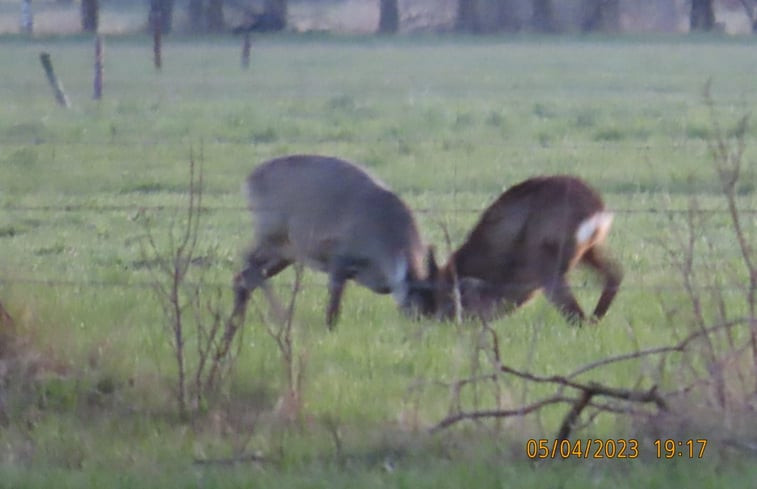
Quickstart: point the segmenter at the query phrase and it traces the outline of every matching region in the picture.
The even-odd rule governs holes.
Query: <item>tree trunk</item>
[[[278,28],[272,30],[283,30],[287,24],[287,15],[288,11],[287,4],[287,0],[265,0],[265,12],[272,20],[272,24]]]
[[[174,0],[150,0],[150,23],[151,29],[154,28],[154,23],[158,21],[162,33],[166,34],[170,32],[172,28],[172,17],[174,4]]]
[[[614,33],[619,31],[620,27],[620,22],[619,18],[620,14],[620,0],[584,0],[583,10],[584,14],[581,26],[583,32],[597,31],[608,33]]]
[[[757,16],[755,13],[755,9],[753,4],[753,0],[741,0],[741,3],[749,20],[751,28],[751,32],[754,34],[757,34]]]
[[[203,0],[189,0],[188,5],[189,28],[192,33],[196,33],[203,32],[205,27],[204,22],[204,10],[205,6]]]
[[[99,20],[99,0],[82,0],[81,7],[81,16],[82,30],[85,32],[97,32]]]
[[[521,27],[521,23],[517,16],[512,0],[497,0],[496,21],[498,30],[509,31],[513,32],[519,30]]]
[[[714,29],[715,21],[713,6],[713,0],[692,0],[690,20],[690,31],[710,31]]]
[[[380,0],[380,15],[378,32],[382,34],[393,34],[397,32],[399,28],[399,15],[398,0]]]
[[[554,18],[554,14],[551,0],[533,0],[533,9],[532,24],[534,29],[539,32],[549,33],[553,33],[557,32],[557,25]]]
[[[208,0],[206,16],[206,22],[207,30],[211,32],[219,32],[223,31],[225,27],[223,13],[223,0]]]
[[[458,5],[456,17],[456,23],[455,27],[458,31],[474,33],[480,32],[480,25],[478,13],[478,0],[458,0]]]
[[[33,34],[33,13],[31,5],[31,0],[22,0],[21,5],[21,19],[20,24],[21,32],[25,34]]]

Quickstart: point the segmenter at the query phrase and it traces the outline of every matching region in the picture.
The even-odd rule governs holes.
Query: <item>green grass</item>
[[[239,45],[226,40],[167,40],[160,74],[151,67],[149,41],[139,38],[107,39],[104,100],[91,101],[91,42],[84,38],[24,42],[16,38],[1,39],[0,138],[0,298],[17,320],[27,363],[40,371],[21,375],[30,385],[16,385],[13,374],[5,376],[8,423],[0,426],[0,487],[106,486],[415,487],[719,487],[757,478],[753,464],[734,454],[714,442],[705,460],[656,461],[649,438],[640,460],[527,464],[522,453],[525,439],[553,436],[567,407],[548,409],[540,416],[481,426],[465,425],[431,437],[424,432],[448,412],[450,396],[443,384],[471,374],[476,326],[410,322],[399,315],[390,299],[353,286],[347,290],[337,331],[329,333],[324,326],[325,276],[310,272],[298,301],[296,342],[306,354],[302,428],[285,427],[273,414],[284,384],[279,355],[257,318],[249,318],[227,405],[186,424],[178,421],[171,391],[175,368],[159,306],[150,287],[150,264],[140,252],[141,221],[147,214],[161,237],[183,206],[190,152],[204,161],[205,189],[200,255],[209,257],[206,280],[226,288],[251,234],[240,190],[242,180],[259,161],[293,151],[332,154],[362,162],[416,209],[423,234],[446,256],[441,222],[448,226],[453,244],[460,243],[480,211],[507,186],[538,173],[576,173],[592,183],[618,215],[608,244],[627,270],[624,286],[608,317],[598,327],[570,328],[542,298],[495,324],[507,364],[542,374],[564,374],[594,360],[647,347],[671,344],[689,331],[683,291],[660,243],[669,240],[685,215],[669,220],[665,211],[685,209],[695,194],[703,208],[724,208],[706,144],[712,126],[700,93],[709,77],[726,131],[755,104],[756,50],[751,40],[661,38],[612,40],[560,38],[464,39],[427,37],[390,39],[276,37],[255,42],[250,71],[239,69]],[[674,387],[675,378],[658,375],[655,362],[639,361],[597,370],[585,378],[620,387]],[[624,416],[600,415],[581,430],[581,437],[631,437],[647,432]],[[41,50],[49,51],[73,106],[69,111],[56,107],[37,59]],[[715,215],[706,237],[725,266],[739,256],[724,216]],[[223,458],[240,449],[259,451],[277,462],[224,467],[191,465],[194,457]],[[502,403],[514,405],[553,393],[551,388],[512,382],[501,386]],[[598,288],[587,274],[574,275],[584,307],[596,300]],[[746,172],[739,202],[746,208],[757,208],[753,169]],[[748,131],[746,160],[755,159],[756,125]],[[274,282],[283,294],[294,276],[287,272]],[[482,391],[481,403],[493,407],[492,392]],[[341,446],[337,449],[330,426],[339,432]]]

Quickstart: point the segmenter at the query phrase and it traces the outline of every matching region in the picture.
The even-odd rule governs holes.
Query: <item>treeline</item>
[[[681,9],[687,9],[690,31],[712,31],[721,28],[716,17],[716,7],[742,10],[749,20],[753,32],[757,32],[757,0],[648,0],[644,2],[633,0],[457,0],[451,29],[458,32],[477,34],[525,31],[547,33],[571,31],[615,33],[620,31],[624,10],[638,10],[642,3],[652,4],[651,13],[673,12],[672,17],[677,18]],[[328,3],[336,0],[189,0],[180,7],[185,8],[191,33],[221,32],[232,29],[237,32],[252,31],[279,31],[288,28],[288,2],[309,3]],[[364,0],[376,2],[379,14],[376,32],[391,35],[402,29],[402,8],[412,4],[412,0]],[[167,33],[172,31],[176,0],[148,0],[147,25]],[[99,22],[100,0],[81,0],[81,22],[83,31],[97,32]],[[232,9],[236,14],[234,22],[229,22],[223,11]],[[30,10],[31,0],[21,0]]]

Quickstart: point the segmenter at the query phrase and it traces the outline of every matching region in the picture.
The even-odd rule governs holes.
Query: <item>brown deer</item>
[[[243,270],[235,276],[236,310],[244,306],[253,290],[294,262],[328,273],[329,299],[325,321],[331,329],[337,320],[341,298],[347,280],[351,279],[380,294],[391,293],[402,311],[429,314],[433,299],[424,265],[427,248],[423,245],[412,213],[400,198],[358,166],[336,158],[313,155],[291,155],[261,163],[247,178],[245,186],[249,207],[255,222],[255,245],[246,256]]]
[[[570,322],[582,322],[586,318],[566,280],[566,274],[578,263],[589,266],[600,274],[604,281],[603,290],[591,318],[597,320],[605,315],[617,292],[622,279],[622,271],[619,265],[605,255],[601,247],[610,229],[613,215],[607,211],[599,194],[581,180],[571,176],[546,176],[529,179],[510,188],[486,209],[462,246],[453,253],[444,267],[437,272],[432,259],[430,264],[432,279],[437,283],[435,314],[448,319],[455,311],[470,315],[481,315],[491,318],[519,307],[541,290]]]

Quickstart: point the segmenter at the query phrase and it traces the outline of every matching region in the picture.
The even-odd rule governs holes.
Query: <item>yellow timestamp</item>
[[[565,440],[551,439],[529,439],[526,443],[526,454],[529,459],[567,459],[571,458],[582,459],[636,459],[639,455],[639,442],[635,439],[588,439]]]
[[[685,440],[665,439],[656,439],[653,443],[656,449],[656,457],[659,459],[663,458],[667,459],[678,458],[696,458],[700,459],[704,457],[705,450],[708,443],[708,439],[689,439]]]
[[[533,459],[637,459],[640,455],[640,442],[636,439],[588,439],[561,439],[530,439],[526,441],[525,451],[528,458]],[[656,439],[651,443],[656,450],[656,458],[661,459],[684,458],[703,458],[708,441],[707,439],[690,439],[686,440],[664,439]]]

